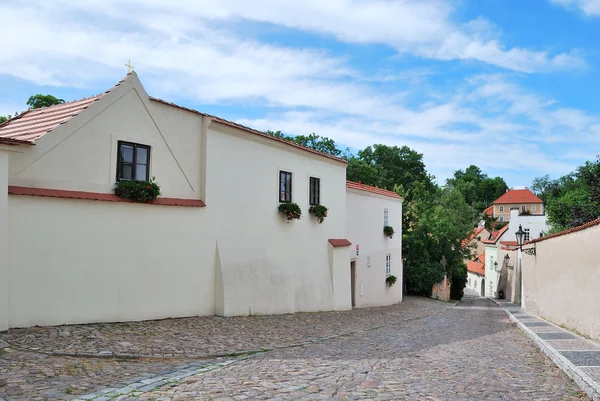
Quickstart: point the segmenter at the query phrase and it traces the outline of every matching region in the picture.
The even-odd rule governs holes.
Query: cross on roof
[[[132,66],[130,61],[129,59],[127,64],[124,65],[127,67],[128,67],[128,73],[129,73],[132,71],[130,70],[136,67]]]

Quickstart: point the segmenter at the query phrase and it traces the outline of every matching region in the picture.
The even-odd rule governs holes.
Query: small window
[[[522,205],[521,208],[522,211],[526,211],[526,205]]]
[[[499,210],[500,212],[504,212],[504,206],[499,206]]]
[[[529,228],[525,228],[524,231],[525,232],[524,237],[524,241],[529,241],[530,239],[530,230]]]
[[[474,288],[477,289],[477,280],[474,280]]]
[[[500,216],[499,219],[500,222],[504,222],[504,216]]]
[[[279,193],[279,201],[285,203],[292,202],[292,173],[284,171],[280,171],[280,175],[279,184],[280,188]]]
[[[309,204],[312,205],[319,205],[320,203],[320,178],[310,177],[309,199]]]
[[[389,225],[389,218],[388,209],[384,209],[384,227]]]
[[[389,253],[387,254],[386,255],[386,277],[391,275],[391,254]]]
[[[535,204],[531,206],[532,211],[534,211],[534,213],[537,209],[537,204],[536,206]]]
[[[119,141],[118,143],[117,180],[149,181],[150,150],[149,146],[126,142]]]

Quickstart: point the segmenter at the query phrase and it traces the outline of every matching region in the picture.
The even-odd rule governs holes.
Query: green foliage
[[[301,219],[302,214],[301,209],[298,204],[294,203],[281,203],[278,208],[279,213],[284,215],[288,221],[288,222],[294,219]]]
[[[30,96],[26,104],[32,108],[35,109],[43,107],[48,107],[54,105],[65,103],[64,99],[60,99],[48,94],[47,95],[37,94],[36,95]]]
[[[346,151],[338,148],[334,140],[313,133],[309,135],[302,135],[290,136],[286,135],[280,131],[273,131],[269,130],[265,132],[274,137],[286,140],[333,156],[347,159],[350,158],[350,151],[347,147]]]
[[[4,123],[5,122],[14,117],[18,116],[20,114],[17,112],[15,112],[14,115],[9,114],[5,116],[0,115],[0,124]]]
[[[464,170],[459,170],[455,171],[453,178],[448,179],[446,184],[459,190],[465,199],[465,201],[477,211],[481,212],[487,207],[496,199],[506,192],[508,187],[503,178],[499,177],[491,178],[484,174],[479,167],[472,165]]]
[[[322,223],[327,216],[328,208],[322,205],[311,205],[309,209],[309,213],[313,214],[317,219],[319,223]]]
[[[461,300],[464,295],[464,289],[466,285],[468,279],[466,266],[463,264],[459,264],[453,269],[452,274],[450,278],[451,285],[450,292],[450,298],[453,300]]]
[[[119,181],[115,184],[114,193],[118,196],[125,198],[134,200],[138,202],[147,202],[156,199],[160,194],[160,187],[156,184],[154,176],[150,181],[144,181],[122,180]]]
[[[574,172],[552,181],[547,175],[535,179],[532,187],[538,196],[545,201],[548,220],[552,227],[550,233],[560,231],[587,223],[600,217],[600,155],[595,162],[588,161]]]
[[[385,236],[391,239],[393,236],[395,232],[393,228],[393,227],[388,225],[383,227],[383,232]]]
[[[397,279],[397,277],[393,275],[391,275],[386,277],[386,283],[387,283],[389,287],[391,287],[396,283]]]

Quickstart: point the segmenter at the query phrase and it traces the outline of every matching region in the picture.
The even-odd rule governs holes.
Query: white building
[[[485,274],[486,270],[485,261],[485,253],[479,255],[473,260],[467,263],[467,282],[466,287],[469,291],[466,293],[477,294],[483,297],[485,294]]]
[[[92,98],[26,112],[0,126],[0,328],[146,319],[217,314],[222,316],[350,309],[351,303],[350,244],[347,237],[346,161],[336,158],[219,118],[149,97],[134,72],[110,90]],[[161,187],[161,197],[144,205],[113,195],[115,181],[133,177],[144,180],[154,176]],[[303,219],[289,222],[278,212],[279,204],[292,201],[302,207]],[[307,210],[314,200],[330,209],[321,225]],[[384,293],[379,304],[396,301]],[[379,228],[372,236],[383,235]]]
[[[403,275],[403,268],[401,248],[402,230],[402,198],[394,192],[384,190],[357,183],[347,182],[347,212],[348,238],[353,244],[352,248],[353,254],[351,258],[352,282],[352,306],[365,307],[393,304],[402,301]],[[383,226],[392,226],[395,232],[391,238],[383,236]],[[391,287],[387,284],[386,279],[392,276],[397,280]]]

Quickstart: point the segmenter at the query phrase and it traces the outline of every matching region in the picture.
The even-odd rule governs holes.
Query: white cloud
[[[578,8],[587,15],[592,16],[600,16],[600,0],[549,0],[553,3],[563,6],[567,8]]]

